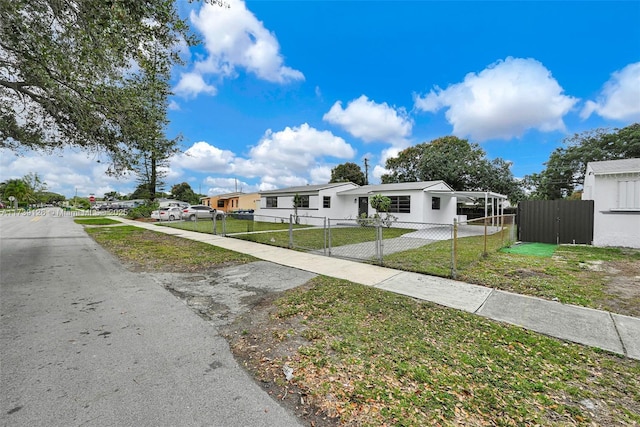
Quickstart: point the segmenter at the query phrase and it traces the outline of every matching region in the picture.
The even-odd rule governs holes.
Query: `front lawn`
[[[123,262],[136,270],[151,271],[181,272],[204,271],[224,266],[255,261],[251,256],[227,250],[203,243],[180,238],[131,226],[119,226],[115,227],[86,228],[87,233],[94,238],[97,242],[115,255]]]
[[[230,333],[234,352],[256,377],[279,400],[288,400],[304,414],[321,413],[334,421],[322,425],[373,426],[481,425],[631,425],[640,422],[640,362],[579,345],[569,343],[466,313],[333,278],[317,277],[306,286],[288,292],[274,303],[263,316],[253,313],[250,321]],[[286,381],[282,371],[285,365],[293,369],[293,381]]]

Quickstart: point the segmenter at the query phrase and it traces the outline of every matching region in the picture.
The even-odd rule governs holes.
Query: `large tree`
[[[196,194],[191,187],[187,182],[184,182],[179,184],[174,185],[171,190],[171,194],[173,198],[182,201],[187,202],[191,204],[200,204],[200,195]]]
[[[138,120],[136,107],[140,91],[129,90],[142,54],[141,46],[153,37],[155,43],[162,47],[159,51],[168,62],[179,60],[174,49],[180,39],[190,39],[185,22],[178,17],[173,0],[0,0],[0,134],[0,146],[18,151],[26,149],[54,149],[70,145],[102,151],[117,155],[128,149],[125,124]],[[120,156],[120,162],[130,157]]]
[[[640,123],[635,123],[624,128],[611,130],[600,128],[579,133],[567,138],[563,142],[564,146],[556,149],[551,153],[543,171],[525,176],[524,182],[532,198],[552,200],[569,197],[575,191],[582,187],[588,162],[632,158],[640,158]]]
[[[365,175],[358,164],[350,162],[338,165],[331,170],[331,176],[330,183],[343,182],[352,182],[358,185],[366,185],[366,179]]]
[[[486,154],[479,145],[454,136],[440,137],[428,143],[422,143],[408,148],[400,152],[397,157],[389,158],[386,163],[386,169],[390,172],[382,176],[382,183],[442,180],[458,191],[494,191],[507,195],[513,202],[523,198],[519,183],[515,180],[511,171],[511,163],[499,158],[490,161],[486,158]]]
[[[132,78],[129,90],[136,92],[130,99],[134,101],[129,107],[131,111],[137,112],[137,119],[128,122],[124,127],[125,131],[128,158],[116,163],[128,165],[136,173],[139,183],[145,186],[148,191],[148,198],[152,203],[156,198],[156,192],[163,189],[165,183],[164,179],[169,162],[169,158],[178,151],[178,142],[180,138],[169,139],[166,137],[168,98],[171,93],[169,83],[171,64],[168,56],[161,53],[162,47],[156,44],[154,35],[142,48],[143,52],[139,60],[140,72]],[[155,31],[163,31],[162,27],[156,26]]]

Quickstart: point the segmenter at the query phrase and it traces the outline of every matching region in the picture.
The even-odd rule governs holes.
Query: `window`
[[[389,212],[394,213],[410,213],[410,196],[387,196],[391,201]]]
[[[219,199],[217,202],[217,207],[220,208],[224,208],[224,200]]]
[[[636,180],[634,181],[618,181],[618,209],[640,209],[640,181]]]
[[[329,196],[323,196],[323,208],[330,208],[331,206],[331,197]]]
[[[299,198],[299,202],[300,202],[298,206],[300,208],[309,208],[309,195],[300,195]]]
[[[277,208],[278,206],[277,201],[278,199],[279,198],[271,196],[273,197],[266,197],[266,207],[269,208]]]
[[[441,198],[439,197],[432,197],[432,210],[440,210],[441,202]]]

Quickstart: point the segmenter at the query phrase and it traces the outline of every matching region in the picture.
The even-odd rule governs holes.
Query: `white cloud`
[[[236,178],[224,177],[207,177],[204,181],[205,185],[209,186],[207,193],[209,195],[213,195],[226,194],[236,192],[240,192],[249,193],[258,191],[258,187],[256,185],[252,185],[242,180]]]
[[[201,60],[195,62],[194,72],[183,74],[175,92],[179,93],[178,88],[184,87],[191,90],[183,92],[188,96],[204,92],[215,94],[210,86],[194,84],[195,76],[200,76],[200,80],[204,82],[203,76],[209,74],[221,77],[234,77],[236,68],[241,68],[263,80],[281,84],[304,80],[304,75],[299,71],[284,65],[284,59],[280,52],[280,47],[275,35],[265,28],[263,22],[259,21],[253,13],[247,9],[246,4],[240,0],[229,0],[230,8],[204,3],[197,13],[192,11],[190,17],[193,27],[202,34],[206,53]],[[185,83],[184,80],[193,80]]]
[[[584,119],[588,118],[593,112],[605,118],[609,119],[632,122],[640,120],[640,61],[626,66],[621,70],[612,73],[610,80],[605,83],[599,96],[597,101],[587,101],[581,113],[581,117]]]
[[[208,172],[225,173],[232,172],[232,166],[235,156],[233,152],[226,150],[222,150],[204,141],[200,141],[195,143],[183,153],[176,155],[171,161],[171,166],[183,169],[188,169],[200,172]]]
[[[403,108],[394,108],[385,103],[378,104],[363,95],[348,103],[347,107],[343,110],[341,101],[336,102],[327,113],[323,116],[323,120],[341,127],[355,137],[359,138],[366,142],[379,141],[394,144],[406,144],[407,140],[411,133],[413,123]]]
[[[0,181],[22,178],[29,173],[37,173],[46,184],[49,191],[65,195],[68,199],[76,195],[86,197],[91,194],[101,197],[105,192],[118,191],[126,194],[133,191],[137,185],[133,176],[116,178],[105,174],[109,161],[100,155],[69,149],[65,149],[53,155],[36,152],[29,152],[19,156],[8,150],[0,150]]]
[[[310,180],[312,184],[317,184],[328,183],[331,179],[331,170],[332,168],[326,165],[322,165],[314,168],[309,171]]]
[[[380,165],[376,165],[373,170],[373,176],[378,180],[380,180],[383,174],[388,174],[390,171],[386,169],[382,166]]]
[[[217,92],[216,88],[206,83],[201,75],[196,73],[191,72],[182,74],[179,82],[173,90],[175,94],[187,98],[196,96],[200,93],[206,93],[214,96]]]
[[[445,115],[449,123],[453,124],[453,134],[463,137],[470,137],[481,141],[494,138],[509,139],[523,135],[527,130],[536,129],[545,132],[556,131],[565,131],[563,118],[579,100],[563,94],[563,89],[542,64],[536,60],[509,57],[502,61],[498,61],[477,74],[471,73],[467,74],[462,82],[452,85],[445,89],[436,88],[424,97],[415,95],[415,108],[422,111],[435,112],[443,108],[447,109]]]
[[[195,143],[183,154],[175,156],[171,163],[172,167],[189,170],[235,176],[245,179],[259,179],[260,183],[252,188],[262,190],[329,181],[330,170],[325,163],[324,158],[349,159],[355,156],[355,150],[341,138],[328,131],[320,131],[305,123],[297,127],[287,127],[281,131],[268,130],[256,145],[250,149],[247,157],[241,157],[228,150],[223,150],[203,141]],[[206,184],[214,189],[229,190],[236,187],[230,182],[210,181],[217,178],[210,177]]]
[[[355,150],[341,138],[334,135],[329,131],[319,131],[305,123],[298,127],[287,127],[280,132],[267,131],[257,146],[253,147],[250,152],[250,157],[254,161],[272,165],[276,164],[298,172],[308,171],[309,166],[313,165],[316,157],[329,156],[342,159],[351,158],[355,155]]]

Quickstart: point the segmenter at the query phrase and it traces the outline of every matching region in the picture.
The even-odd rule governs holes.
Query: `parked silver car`
[[[188,220],[193,221],[197,219],[212,219],[215,214],[217,219],[221,218],[223,214],[222,212],[217,212],[217,210],[205,205],[193,205],[182,209],[182,220]]]

